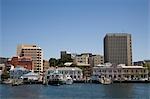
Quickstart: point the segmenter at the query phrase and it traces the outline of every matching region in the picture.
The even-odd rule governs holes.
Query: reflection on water
[[[12,86],[14,87],[7,85],[2,85],[1,88],[2,86],[1,91],[2,95],[2,99],[32,99],[30,98],[34,99],[38,99],[38,98],[40,94],[40,87],[36,86],[27,85],[23,86]]]
[[[0,95],[1,99],[150,99],[149,95],[150,89],[150,84],[113,84],[109,85],[93,84],[74,84],[72,85],[53,86],[33,85],[28,85],[14,86],[14,87],[7,85],[0,85]]]

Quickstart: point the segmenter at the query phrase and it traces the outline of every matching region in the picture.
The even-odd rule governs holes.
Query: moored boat
[[[100,79],[100,83],[106,85],[113,83],[112,82],[112,80],[108,78],[103,77],[101,78]]]
[[[73,84],[73,80],[68,74],[65,79],[65,84],[69,85]]]

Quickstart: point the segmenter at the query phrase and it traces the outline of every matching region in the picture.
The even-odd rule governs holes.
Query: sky
[[[0,13],[1,13],[0,20],[0,56],[5,57],[11,57],[16,55],[16,48],[18,44],[35,44],[39,46],[43,49],[44,59],[48,59],[52,57],[59,58],[60,56],[60,51],[65,50],[74,53],[79,53],[90,52],[90,53],[103,55],[103,39],[106,33],[116,33],[123,32],[132,34],[132,41],[133,61],[137,61],[146,59],[150,59],[150,28],[149,30],[150,24],[149,14],[150,10],[150,4],[149,0],[1,0],[1,4]]]

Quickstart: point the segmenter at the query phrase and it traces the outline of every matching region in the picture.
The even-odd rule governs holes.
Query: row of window
[[[81,71],[58,71],[58,73],[65,74],[69,74],[67,73],[72,74],[81,74]],[[48,74],[53,73],[55,72],[53,71],[48,71]]]
[[[146,70],[99,70],[99,72],[110,72],[108,73],[115,72],[113,73],[119,72],[119,73],[123,72],[127,73],[128,72],[133,72],[131,73],[137,72],[135,73],[140,72],[146,72]],[[97,71],[96,69],[95,72]]]
[[[41,49],[21,49],[24,50],[43,50]]]

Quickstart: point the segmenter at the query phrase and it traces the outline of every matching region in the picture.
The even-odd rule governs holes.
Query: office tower
[[[41,73],[43,72],[43,55],[42,50],[39,46],[35,45],[18,45],[17,48],[17,56],[24,57],[22,56],[27,57],[31,57],[31,58],[33,62],[33,65],[34,69],[33,67],[34,72]]]
[[[123,33],[108,33],[104,38],[104,61],[107,62],[111,62],[113,64],[124,64],[129,66],[132,65],[132,49],[131,34]]]

